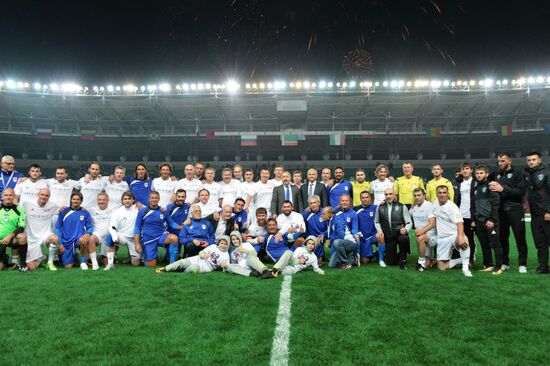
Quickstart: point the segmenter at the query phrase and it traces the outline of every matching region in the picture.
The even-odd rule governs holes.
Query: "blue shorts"
[[[373,235],[367,238],[362,238],[361,243],[360,241],[359,251],[361,258],[368,258],[373,257],[374,253],[373,252],[373,246],[376,242],[376,237],[377,236]]]
[[[170,233],[164,232],[160,237],[156,238],[143,237],[141,238],[142,242],[142,248],[144,256],[144,261],[147,262],[157,259],[158,255],[158,246],[165,247],[165,242]]]
[[[77,240],[67,243],[63,243],[64,248],[64,252],[61,255],[61,259],[63,266],[66,266],[74,263],[76,255],[75,251],[76,250],[74,249],[79,247],[78,240]]]
[[[321,242],[320,244],[315,247],[314,252],[315,255],[319,258],[325,257],[325,242]]]

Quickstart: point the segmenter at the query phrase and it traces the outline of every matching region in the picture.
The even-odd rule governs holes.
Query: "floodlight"
[[[235,93],[238,91],[239,87],[239,85],[235,80],[231,79],[232,80],[228,80],[226,84],[227,86],[227,90],[231,93]]]
[[[350,81],[349,86],[351,88],[355,88],[356,86],[356,82],[354,81]]]
[[[50,85],[50,89],[55,92],[56,92],[60,89],[59,88],[58,84],[54,83],[53,83],[51,84]]]
[[[169,92],[171,91],[171,87],[170,84],[166,83],[163,83],[159,85],[159,90],[163,92]]]
[[[310,82],[306,80],[306,81],[303,82],[303,86],[305,89],[309,89],[310,87]]]
[[[388,81],[384,81],[383,84],[384,87],[387,87],[388,85]]]
[[[107,87],[107,91],[111,93],[114,91],[114,86],[112,85],[108,85]]]
[[[34,85],[33,86],[36,91],[37,91],[41,90],[42,87],[40,83],[34,83]]]
[[[10,79],[6,81],[6,87],[9,89],[15,89],[17,86],[16,82]]]
[[[328,82],[327,85],[328,88],[333,88],[333,82]]]
[[[322,80],[319,83],[319,87],[320,89],[324,89],[327,85],[326,81]]]

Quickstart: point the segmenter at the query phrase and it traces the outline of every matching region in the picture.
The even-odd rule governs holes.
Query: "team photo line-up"
[[[150,180],[145,163],[136,164],[134,175],[127,174],[124,166],[117,166],[111,175],[101,175],[99,162],[90,162],[87,174],[77,181],[69,179],[67,167],[56,167],[54,178],[43,179],[40,164],[29,165],[27,177],[16,170],[14,157],[6,155],[1,158],[0,267],[25,272],[36,270],[42,264],[50,271],[78,266],[83,270],[98,270],[101,262],[105,271],[112,270],[117,262],[155,267],[157,272],[180,271],[202,273],[218,270],[265,279],[292,274],[309,268],[322,275],[324,261],[332,268],[346,269],[377,262],[380,267],[398,266],[405,271],[412,237],[416,239],[419,256],[414,270],[422,272],[429,268],[444,270],[459,266],[466,277],[471,277],[476,264],[476,235],[481,248],[482,262],[477,269],[497,276],[510,269],[509,240],[512,231],[518,248],[518,272],[527,274],[527,253],[525,203],[528,203],[538,263],[535,274],[548,274],[548,255],[550,239],[550,171],[537,151],[527,154],[526,168],[513,167],[510,153],[501,153],[498,157],[498,170],[491,173],[486,165],[474,165],[466,162],[456,169],[452,181],[443,177],[443,165],[432,165],[433,177],[425,183],[421,177],[413,175],[414,168],[411,162],[402,163],[403,175],[394,179],[386,165],[377,165],[372,182],[364,169],[356,169],[354,179],[347,181],[343,167],[321,169],[321,180],[315,167],[308,169],[304,179],[301,171],[288,172],[282,165],[275,165],[273,173],[267,168],[259,169],[259,180],[255,181],[255,172],[236,164],[221,170],[221,181],[215,182],[216,170],[199,162],[185,165],[183,179],[175,177],[171,163],[163,163],[158,166],[159,177]],[[118,247],[126,245],[129,256],[124,260],[116,258]],[[158,247],[164,247],[164,256],[159,257]]]

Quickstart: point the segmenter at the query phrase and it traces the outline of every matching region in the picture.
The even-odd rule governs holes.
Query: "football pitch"
[[[170,364],[189,365],[267,365],[277,360],[290,365],[355,365],[378,364],[400,365],[449,364],[488,365],[545,364],[549,363],[548,344],[550,337],[550,276],[531,274],[536,267],[536,252],[529,232],[529,274],[517,273],[515,243],[511,251],[512,270],[500,276],[474,271],[474,278],[464,278],[460,270],[415,272],[416,251],[410,256],[408,271],[371,265],[345,270],[328,270],[324,277],[311,272],[295,274],[290,286],[289,303],[285,304],[288,318],[277,324],[283,279],[261,280],[218,272],[209,274],[157,273],[153,270],[119,265],[111,272],[72,269],[50,272],[40,269],[32,273],[1,271],[0,365],[88,365]],[[288,334],[288,352],[273,346],[276,327],[284,337]],[[477,263],[481,263],[481,254],[478,250]]]

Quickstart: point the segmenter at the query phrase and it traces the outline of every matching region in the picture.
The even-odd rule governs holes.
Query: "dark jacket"
[[[229,236],[233,231],[238,230],[238,229],[239,228],[235,229],[235,220],[236,219],[232,218],[226,221],[226,228],[223,234]],[[219,221],[220,220],[214,220],[214,214],[208,215],[205,219],[210,222],[214,230],[214,234],[216,232]]]
[[[273,193],[271,205],[271,215],[278,215],[282,213],[281,209],[283,201],[285,201],[285,194],[284,185],[273,188]],[[299,193],[299,188],[294,185],[289,185],[292,197],[293,207],[293,211],[300,213],[303,211],[302,204]]]
[[[515,171],[513,167],[505,172],[500,172],[491,179],[497,182],[504,188],[503,192],[500,192],[500,211],[516,211],[518,210],[523,211],[523,205],[522,201],[526,191],[526,183],[523,171]]]
[[[396,238],[400,236],[400,229],[406,225],[405,218],[402,212],[408,208],[399,202],[393,202],[392,205],[393,209],[388,213],[388,204],[385,202],[383,202],[378,206],[379,222],[385,237],[390,238]],[[389,215],[391,215],[391,224],[390,226]]]
[[[483,182],[474,181],[473,192],[471,202],[471,212],[472,218],[481,223],[485,223],[487,221],[491,221],[494,223],[498,223],[500,202],[500,196],[498,192],[493,192],[488,189],[489,181],[488,179]]]
[[[453,202],[460,208],[461,201],[462,199],[466,199],[471,201],[474,189],[474,183],[476,180],[473,176],[471,182],[470,196],[468,197],[461,197],[461,194],[460,187],[463,181],[463,178],[453,180],[454,197]]]
[[[320,196],[320,207],[322,208],[328,206],[328,192],[324,184],[320,182],[316,182],[313,194]],[[302,204],[302,208],[305,209],[309,206],[308,200],[309,186],[309,180],[301,186],[299,190],[300,200]]]
[[[531,215],[543,215],[546,213],[550,213],[550,170],[547,165],[543,163],[539,167],[532,169],[526,168],[525,171],[526,175],[525,175],[527,190],[527,194]]]

